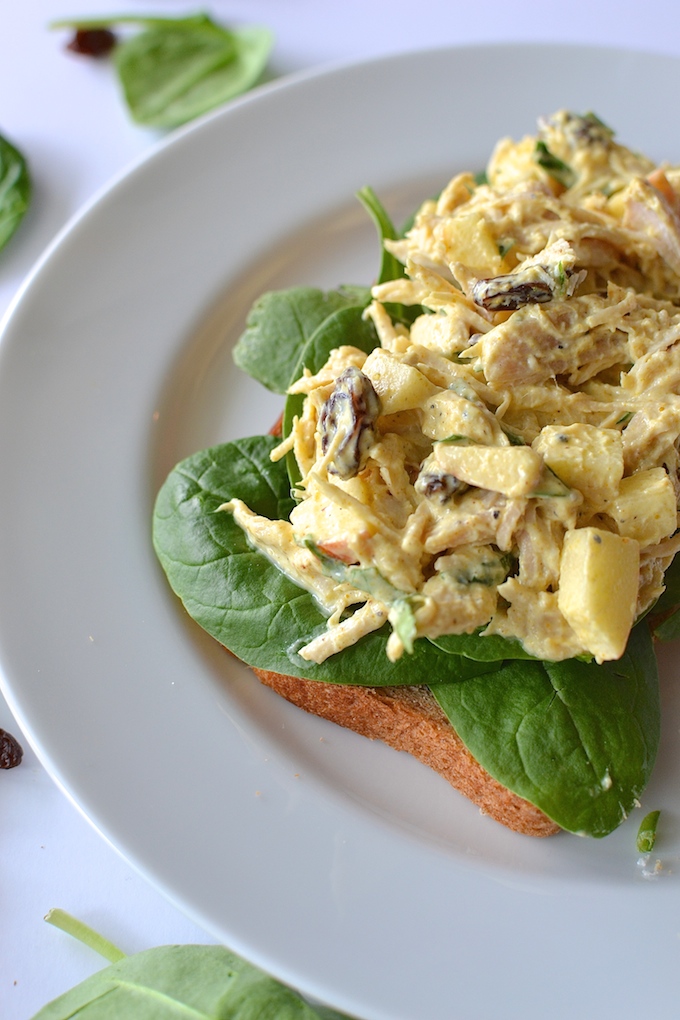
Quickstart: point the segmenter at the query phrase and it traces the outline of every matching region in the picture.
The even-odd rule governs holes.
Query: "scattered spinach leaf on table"
[[[118,40],[111,50],[113,60],[127,105],[134,120],[141,125],[158,128],[175,128],[245,92],[259,81],[265,69],[273,43],[273,34],[265,26],[251,25],[228,28],[216,22],[205,13],[177,18],[147,16],[131,14],[105,18],[62,20],[53,23],[52,28],[69,28],[79,32],[117,29],[128,25],[141,30]]]
[[[159,947],[128,956],[86,925],[61,910],[53,910],[46,916],[47,920],[71,934],[113,962],[106,967],[42,1008],[32,1020],[67,1020],[76,1016],[85,1020],[103,1017],[133,1017],[137,1020],[159,1020],[183,1016],[203,1020],[251,1020],[255,1017],[282,1020],[349,1020],[344,1015],[325,1007],[311,1007],[296,993],[221,946],[205,945],[172,945]]]
[[[17,229],[30,204],[32,187],[27,164],[23,154],[5,138],[0,135],[0,250],[5,246]]]

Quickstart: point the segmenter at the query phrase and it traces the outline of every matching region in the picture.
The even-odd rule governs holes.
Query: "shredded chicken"
[[[632,624],[663,591],[663,575],[677,548],[680,417],[680,169],[660,168],[620,144],[598,117],[560,112],[540,123],[537,135],[497,143],[482,184],[471,173],[456,175],[437,199],[424,202],[405,238],[385,244],[405,264],[406,277],[375,286],[367,315],[375,325],[380,345],[369,355],[350,346],[338,348],[317,375],[305,374],[290,390],[305,395],[304,411],[274,457],[293,450],[302,476],[290,521],[277,526],[231,504],[251,541],[315,595],[330,617],[328,629],[299,653],[319,662],[389,620],[388,655],[394,659],[411,650],[415,638],[482,631],[519,640],[530,653],[549,660],[589,654],[601,661],[621,655]],[[389,317],[389,302],[415,306],[411,327]]]

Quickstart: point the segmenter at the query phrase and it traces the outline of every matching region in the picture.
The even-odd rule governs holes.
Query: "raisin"
[[[9,733],[0,727],[0,768],[5,769],[9,769],[15,767],[20,764],[23,756],[23,749],[17,740]]]
[[[442,472],[422,472],[414,485],[417,492],[427,497],[434,498],[439,502],[443,504],[449,501],[456,494],[460,494],[468,489],[468,485],[452,475]]]
[[[380,412],[380,403],[370,379],[356,367],[350,366],[337,378],[335,387],[322,409],[320,423],[322,453],[326,453],[331,445],[335,442],[335,453],[327,470],[345,480],[355,476],[363,465],[371,445],[375,442],[374,424]]]
[[[77,29],[67,46],[67,50],[83,55],[98,58],[108,55],[115,46],[117,41],[114,33],[108,29],[100,28],[93,28],[89,29]]]

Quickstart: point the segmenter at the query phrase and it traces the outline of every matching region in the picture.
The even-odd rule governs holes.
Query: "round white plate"
[[[264,88],[173,137],[99,196],[58,239],[33,273],[5,322],[0,351],[0,656],[4,692],[46,767],[101,832],[158,887],[230,947],[302,991],[367,1020],[436,1020],[453,1017],[638,1017],[653,1003],[657,1017],[674,1015],[680,928],[680,888],[673,864],[678,858],[680,701],[671,686],[674,649],[663,649],[664,747],[644,805],[664,811],[657,879],[646,879],[634,846],[639,815],[600,843],[563,835],[541,842],[512,834],[486,818],[416,761],[299,712],[264,688],[184,616],[156,564],[149,540],[152,500],[166,472],[180,457],[219,441],[268,429],[281,403],[233,370],[230,353],[251,301],[265,289],[295,284],[369,283],[378,264],[377,240],[353,193],[370,183],[397,220],[460,169],[481,169],[498,137],[533,132],[537,117],[563,107],[596,111],[627,144],[680,163],[680,134],[675,130],[680,64],[671,58],[591,49],[512,46],[415,53],[301,76]]]

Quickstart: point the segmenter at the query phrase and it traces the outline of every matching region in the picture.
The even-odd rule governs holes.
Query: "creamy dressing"
[[[366,314],[376,327],[380,345],[369,355],[349,345],[337,349],[316,375],[305,372],[290,390],[304,395],[304,409],[273,457],[293,451],[302,475],[289,523],[265,521],[236,500],[226,505],[255,547],[316,598],[329,616],[328,629],[298,653],[318,663],[390,620],[389,657],[394,660],[411,648],[414,639],[478,631],[519,639],[530,654],[554,660],[590,653],[600,661],[621,656],[631,625],[663,592],[663,574],[678,548],[678,444],[680,430],[680,171],[658,166],[615,142],[612,133],[595,118],[560,112],[541,124],[537,136],[498,142],[481,185],[469,173],[456,176],[437,199],[424,202],[405,238],[385,244],[406,268],[407,277],[376,286]],[[391,302],[423,307],[410,328],[391,319],[385,306]],[[565,538],[583,528],[576,543]]]

